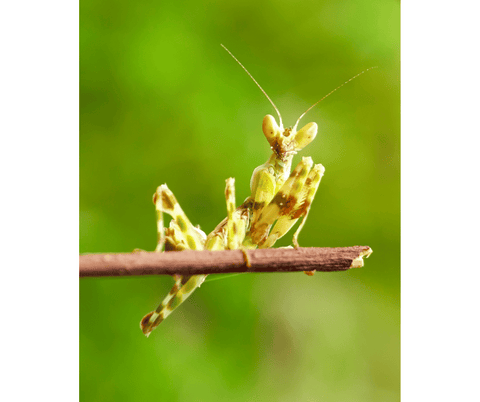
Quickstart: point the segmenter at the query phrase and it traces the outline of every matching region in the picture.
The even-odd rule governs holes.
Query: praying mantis
[[[248,71],[226,47],[221,45],[246,72],[270,102],[279,117],[279,125],[271,114],[263,119],[262,130],[270,146],[272,153],[268,160],[253,171],[250,183],[251,194],[240,206],[236,207],[234,178],[227,178],[225,193],[227,212],[227,217],[208,235],[191,223],[173,194],[166,184],[159,186],[153,197],[157,219],[157,245],[155,251],[160,252],[180,251],[188,249],[195,250],[243,250],[247,267],[249,262],[246,250],[251,249],[273,247],[276,241],[285,235],[300,218],[302,221],[291,239],[295,248],[299,248],[298,237],[306,221],[314,198],[325,171],[322,164],[314,164],[311,157],[304,157],[292,171],[292,157],[313,141],[318,133],[318,124],[311,122],[297,130],[298,124],[305,114],[327,97],[347,83],[374,67],[365,70],[346,81],[307,109],[298,119],[293,127],[284,128],[280,112],[268,95]],[[171,290],[155,310],[144,316],[140,323],[141,330],[148,337],[152,331],[203,283],[207,275],[194,275],[190,276],[174,276],[175,283]],[[172,217],[169,227],[164,227],[163,213]],[[305,272],[311,276],[314,272]]]

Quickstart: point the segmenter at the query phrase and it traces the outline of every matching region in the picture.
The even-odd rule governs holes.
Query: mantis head
[[[297,131],[296,129],[298,122],[294,127],[284,128],[280,117],[280,127],[276,122],[275,118],[271,115],[268,115],[263,118],[262,130],[270,145],[272,150],[280,159],[284,160],[289,156],[294,154],[312,142],[316,136],[318,131],[318,125],[314,122],[309,123]]]

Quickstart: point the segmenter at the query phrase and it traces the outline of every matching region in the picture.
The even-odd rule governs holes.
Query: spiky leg
[[[235,249],[242,243],[248,220],[248,207],[235,209],[235,196],[234,179],[230,178],[227,182],[225,191],[228,217],[205,240],[205,235],[191,224],[173,195],[166,185],[160,186],[154,197],[157,213],[158,243],[156,249],[160,251],[164,242],[166,251],[178,251],[186,249],[193,249],[200,250],[205,248],[210,250]],[[158,326],[169,314],[192,294],[194,290],[203,283],[207,275],[195,275],[193,276],[178,276],[175,284],[169,293],[155,311],[149,313],[142,319],[140,326],[147,338],[152,330]],[[163,234],[163,212],[170,214],[173,218],[169,228],[165,229],[165,234]]]
[[[193,226],[185,214],[176,200],[173,194],[166,185],[162,185],[157,189],[153,200],[155,204],[157,213],[157,226],[158,238],[156,251],[162,251],[164,244],[166,251],[178,251],[186,249],[203,250],[206,237],[201,230]],[[149,313],[140,321],[140,326],[144,334],[148,337],[152,330],[157,326],[200,285],[202,284],[207,275],[196,275],[194,276],[178,276],[175,284],[169,293],[155,311]],[[172,216],[172,220],[169,228],[164,229],[163,224],[163,212]]]

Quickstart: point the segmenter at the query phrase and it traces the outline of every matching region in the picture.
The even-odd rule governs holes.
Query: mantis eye
[[[306,125],[302,128],[296,133],[295,138],[296,143],[295,150],[298,151],[302,149],[310,143],[317,136],[318,126],[315,122],[311,122]]]
[[[281,131],[282,131],[278,125],[277,124],[274,117],[271,115],[266,115],[263,120],[262,129],[264,134],[271,145],[274,143],[275,139],[279,137],[281,135]]]

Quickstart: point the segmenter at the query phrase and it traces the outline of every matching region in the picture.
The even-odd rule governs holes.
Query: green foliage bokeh
[[[193,223],[209,233],[226,215],[224,188],[226,177],[236,178],[237,205],[248,196],[251,172],[269,156],[269,148],[260,128],[264,114],[276,114],[264,96],[231,57],[219,46],[221,42],[236,55],[268,93],[282,113],[284,125],[293,125],[298,116],[318,99],[354,75],[371,66],[379,66],[346,85],[307,114],[301,123],[318,122],[319,136],[293,160],[295,165],[305,155],[327,168],[300,239],[302,247],[369,245],[374,252],[363,268],[341,273],[244,275],[206,283],[147,339],[139,330],[139,320],[159,303],[173,283],[169,277],[86,279],[80,280],[80,398],[84,401],[133,401],[137,400],[202,401],[398,401],[400,376],[400,42],[399,1],[283,1],[201,2],[81,0],[80,9],[80,252],[129,252],[136,248],[154,250],[156,238],[155,215],[151,197],[157,186],[166,182]],[[289,233],[277,246],[288,245],[292,237]]]

